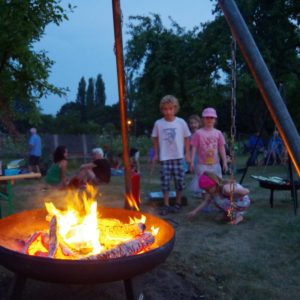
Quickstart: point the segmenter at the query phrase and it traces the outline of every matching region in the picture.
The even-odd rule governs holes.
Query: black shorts
[[[31,155],[29,157],[29,164],[30,166],[34,166],[39,165],[39,161],[40,157],[39,156]]]

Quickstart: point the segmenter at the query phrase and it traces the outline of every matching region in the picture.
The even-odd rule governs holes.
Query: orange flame
[[[140,211],[140,209],[137,203],[132,195],[128,196],[126,194],[126,202],[128,203],[129,207],[137,211]]]
[[[45,203],[48,214],[46,218],[49,222],[55,215],[57,222],[57,239],[58,243],[54,257],[65,259],[75,259],[79,257],[97,254],[110,249],[139,235],[145,231],[146,216],[141,214],[139,217],[129,217],[128,223],[123,223],[117,219],[100,217],[98,213],[96,197],[97,192],[92,185],[87,185],[85,192],[69,191],[66,198],[67,205],[67,209],[63,210],[56,208],[54,204],[50,202]],[[50,240],[48,232],[38,232],[33,235],[32,242],[27,248],[26,253],[30,255],[43,256],[47,256],[50,248]],[[158,234],[159,228],[152,226],[151,231],[154,236]],[[133,200],[129,199],[136,209],[139,209]]]

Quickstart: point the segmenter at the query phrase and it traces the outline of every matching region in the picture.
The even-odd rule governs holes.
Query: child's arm
[[[190,171],[193,172],[194,170],[193,171],[194,167],[193,162],[195,161],[196,147],[194,146],[192,146],[191,161],[190,167]]]
[[[242,197],[249,194],[250,193],[249,189],[245,188],[239,184],[235,183],[234,182],[234,186],[231,185],[233,184],[227,183],[223,185],[223,194],[226,196],[230,196],[230,193],[233,188],[233,197],[236,198]]]
[[[219,150],[220,155],[222,160],[222,168],[224,172],[226,172],[228,168],[227,163],[227,159],[225,147],[224,145],[220,145]]]
[[[97,166],[93,163],[87,163],[85,164],[84,164],[80,166],[80,170],[83,169],[91,169]]]
[[[204,196],[204,198],[200,205],[199,205],[193,210],[187,214],[188,218],[190,219],[194,218],[197,214],[199,212],[210,202],[210,195],[207,193],[205,193]]]
[[[190,151],[190,141],[189,137],[185,137],[184,141],[185,149],[185,158],[187,163],[191,164]]]
[[[158,137],[153,137],[153,141],[154,153],[153,159],[154,161],[158,161],[159,147]]]

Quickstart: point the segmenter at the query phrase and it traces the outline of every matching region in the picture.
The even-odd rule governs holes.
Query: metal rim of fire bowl
[[[4,246],[0,239],[0,264],[14,272],[30,278],[44,281],[62,283],[96,283],[116,281],[131,278],[139,274],[147,272],[165,261],[173,248],[175,240],[174,229],[169,223],[155,216],[146,213],[142,213],[147,217],[146,225],[149,222],[159,226],[166,236],[159,247],[138,255],[106,260],[66,260],[43,257],[30,256],[10,249]],[[45,210],[41,209],[26,211],[12,215],[0,220],[0,229],[1,237],[6,224],[10,224],[15,219],[26,224],[26,222],[35,221],[31,218],[35,216],[42,219],[46,214]],[[105,217],[110,216],[114,217],[118,216],[122,219],[135,216],[138,217],[141,213],[124,209],[106,208],[100,208],[101,214]],[[25,218],[28,214],[32,217],[27,219]],[[15,227],[10,230],[16,230]],[[16,223],[11,226],[16,226]]]

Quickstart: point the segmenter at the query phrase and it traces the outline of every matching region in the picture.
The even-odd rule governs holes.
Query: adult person
[[[259,164],[258,163],[258,155],[264,153],[264,142],[262,138],[261,137],[259,132],[256,132],[250,136],[246,144],[245,145],[245,149],[250,152],[251,156],[249,159],[248,163],[250,166]]]
[[[67,169],[67,163],[68,151],[66,147],[62,145],[59,145],[55,150],[53,154],[53,164],[52,164],[47,172],[45,179],[46,183],[47,183],[54,186],[58,186],[59,188],[63,188],[67,187],[68,183],[68,179],[66,175]]]
[[[42,147],[41,143],[41,139],[39,135],[37,133],[37,129],[35,128],[31,128],[30,131],[31,135],[28,143],[29,145],[29,171],[32,172],[40,173],[39,163],[41,155],[41,147]]]
[[[92,151],[92,162],[85,164],[81,165],[80,170],[78,176],[79,180],[85,182],[89,182],[93,184],[109,183],[111,178],[111,168],[110,164],[107,159],[103,158],[103,152],[102,148],[94,148]]]
[[[266,156],[265,163],[267,165],[271,164],[275,165],[277,164],[281,164],[282,160],[283,144],[283,143],[279,134],[277,130],[276,129],[273,133],[273,136],[269,139],[268,146],[268,151]]]

